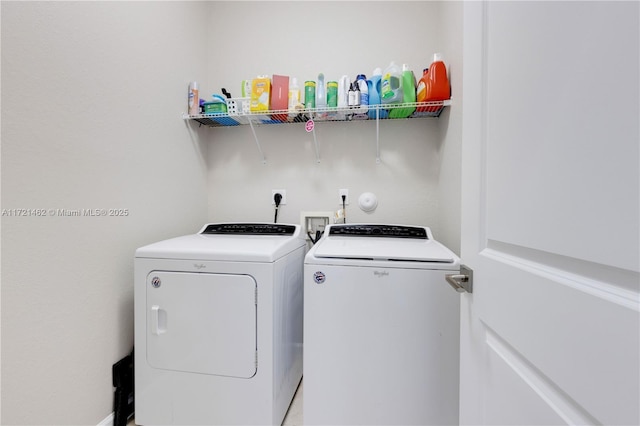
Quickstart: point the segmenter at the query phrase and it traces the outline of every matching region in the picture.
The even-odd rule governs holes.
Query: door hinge
[[[459,274],[448,274],[444,276],[446,280],[456,291],[461,292],[473,293],[473,271],[468,267],[464,265],[460,265],[460,270]]]

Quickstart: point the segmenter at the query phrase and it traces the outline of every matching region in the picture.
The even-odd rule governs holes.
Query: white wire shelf
[[[229,113],[211,113],[190,115],[183,113],[183,120],[192,120],[210,127],[229,127],[245,125],[250,126],[255,142],[264,164],[266,164],[267,160],[260,143],[255,127],[259,125],[264,125],[294,123],[327,122],[362,121],[368,120],[376,122],[376,163],[380,164],[379,122],[388,120],[439,117],[444,108],[451,105],[451,100],[394,104],[369,105],[365,107],[351,108],[316,108],[291,111],[287,110],[273,110],[257,112],[249,111],[247,98],[229,99],[227,102]],[[312,133],[315,146],[316,161],[320,164],[320,153],[314,124],[306,130]]]
[[[370,105],[366,107],[352,108],[317,108],[292,111],[286,110],[273,110],[256,112],[248,111],[233,113],[211,113],[190,115],[183,114],[184,119],[196,121],[203,125],[214,127],[225,127],[242,125],[281,124],[306,122],[311,119],[318,122],[327,121],[383,120],[389,119],[412,118],[439,117],[444,107],[451,105],[451,100],[394,104]]]

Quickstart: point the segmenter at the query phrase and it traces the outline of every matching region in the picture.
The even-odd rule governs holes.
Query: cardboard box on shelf
[[[288,110],[289,76],[275,75],[272,76],[272,81],[270,101],[270,110]],[[273,114],[270,118],[280,121],[287,121],[288,115],[286,114]]]
[[[255,112],[268,111],[270,108],[270,100],[271,82],[268,77],[259,77],[252,80],[252,85],[250,107],[250,112]]]

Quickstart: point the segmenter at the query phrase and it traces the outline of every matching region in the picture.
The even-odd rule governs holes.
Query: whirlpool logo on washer
[[[325,274],[323,272],[319,271],[318,271],[314,273],[313,277],[316,284],[322,284],[325,282],[326,278]]]

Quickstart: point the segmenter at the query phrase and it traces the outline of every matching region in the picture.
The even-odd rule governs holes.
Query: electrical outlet
[[[339,205],[342,206],[343,204],[342,197],[344,194],[345,198],[345,205],[348,205],[349,203],[349,190],[347,189],[339,189]]]
[[[271,205],[275,205],[274,195],[278,193],[281,194],[282,198],[280,204],[280,205],[284,205],[287,204],[287,200],[286,191],[285,189],[273,189],[271,192]]]
[[[326,212],[321,211],[311,212],[307,212],[303,211],[300,215],[300,222],[303,234],[304,234],[306,239],[309,240],[308,232],[315,238],[317,232],[324,232],[325,227],[331,223],[332,223],[333,212],[328,211]]]

